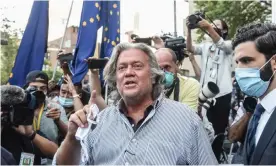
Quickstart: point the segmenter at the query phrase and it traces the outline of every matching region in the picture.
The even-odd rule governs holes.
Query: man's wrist
[[[36,134],[37,134],[36,131],[32,131],[32,133],[27,136],[31,141],[35,138]]]

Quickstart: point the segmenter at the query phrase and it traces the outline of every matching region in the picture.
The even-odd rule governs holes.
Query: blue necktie
[[[259,121],[262,114],[265,110],[263,106],[260,104],[257,105],[255,110],[251,121],[249,125],[248,132],[247,145],[248,149],[247,154],[248,158],[248,162],[250,162],[250,160],[253,154],[255,147],[255,136],[258,124],[259,124]]]

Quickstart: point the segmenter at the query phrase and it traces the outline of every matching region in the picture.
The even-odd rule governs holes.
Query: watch
[[[35,137],[37,133],[36,132],[35,130],[28,138],[32,141]]]

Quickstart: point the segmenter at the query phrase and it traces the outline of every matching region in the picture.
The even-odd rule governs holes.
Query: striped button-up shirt
[[[81,165],[101,165],[105,164],[120,165],[149,165],[153,164],[160,165],[173,165],[178,164],[185,165],[218,164],[212,150],[207,136],[200,119],[196,113],[185,105],[181,103],[165,98],[164,95],[160,95],[149,114],[139,128],[135,132],[126,116],[120,111],[120,103],[119,105],[107,108],[98,115],[98,123],[94,129],[89,132],[86,138],[82,141]],[[55,157],[53,163],[55,165]]]

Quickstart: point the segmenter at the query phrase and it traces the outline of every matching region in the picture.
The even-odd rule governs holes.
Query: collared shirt
[[[231,78],[232,64],[233,60],[232,59],[232,46],[231,41],[224,41],[223,38],[219,38],[221,39],[216,43],[210,42],[205,42],[199,45],[195,45],[194,49],[195,55],[201,55],[201,67],[202,71],[200,81],[201,86],[203,87],[207,82],[211,81],[217,84],[220,90],[219,94],[215,96],[215,98],[223,96],[232,92],[232,82]]]
[[[162,94],[142,124],[135,133],[126,116],[120,112],[118,105],[106,108],[106,109],[98,114],[97,122],[98,122],[94,130],[90,130],[87,136],[83,141],[81,156],[81,164],[92,165],[103,165],[107,164],[116,165],[127,164],[136,165],[148,165],[152,164],[161,165],[173,165],[177,164],[184,165],[188,164],[191,165],[218,164],[214,155],[209,141],[200,119],[196,113],[185,105],[165,98]],[[55,155],[53,164],[57,163]],[[85,157],[85,153],[90,155],[86,156]]]
[[[200,85],[198,81],[193,78],[189,78],[184,76],[182,76],[179,74],[178,73],[179,83],[179,102],[186,104],[190,107],[195,111],[197,112],[198,102],[198,98],[200,91]],[[173,91],[170,96],[169,98],[173,100],[174,96],[174,91]]]
[[[257,127],[255,138],[255,144],[256,146],[258,142],[265,127],[269,119],[276,107],[276,89],[275,89],[272,91],[263,98],[260,102],[260,103],[265,109],[264,113],[262,114]]]

